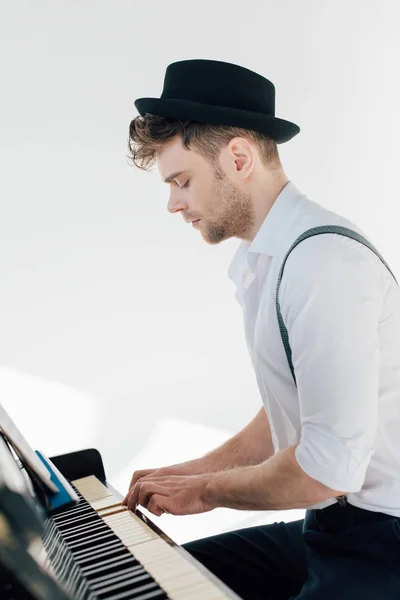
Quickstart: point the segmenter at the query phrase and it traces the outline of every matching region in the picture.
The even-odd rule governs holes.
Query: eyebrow
[[[164,180],[164,183],[169,183],[174,179],[179,176],[183,173],[185,172],[183,171],[178,171],[172,174]]]

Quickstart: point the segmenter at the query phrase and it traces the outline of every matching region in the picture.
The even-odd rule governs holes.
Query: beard
[[[232,237],[237,237],[241,238],[254,227],[256,218],[250,194],[246,194],[236,188],[222,172],[216,172],[216,174],[211,192],[212,202],[210,209],[210,218],[207,218],[202,229],[204,239],[210,244],[214,245],[219,243]]]

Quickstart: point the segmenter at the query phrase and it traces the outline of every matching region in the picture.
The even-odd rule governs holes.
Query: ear
[[[240,172],[241,178],[247,178],[253,170],[255,165],[255,154],[252,146],[247,139],[240,137],[235,137],[228,143],[228,155],[231,160],[232,166],[235,170],[236,177]]]

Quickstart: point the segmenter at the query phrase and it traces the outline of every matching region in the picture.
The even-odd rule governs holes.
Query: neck
[[[274,174],[269,173],[255,189],[253,195],[253,204],[255,216],[255,221],[253,227],[240,238],[251,243],[255,237],[277,198],[289,181],[289,179],[284,172],[278,172]]]

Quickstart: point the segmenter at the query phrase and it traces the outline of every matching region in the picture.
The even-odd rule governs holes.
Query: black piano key
[[[149,600],[153,598],[157,598],[159,600],[164,600],[169,598],[162,589],[158,588],[151,591],[142,593],[138,590],[135,592],[127,591],[116,594],[108,597],[107,600]]]
[[[66,542],[66,543],[70,550],[87,548],[92,547],[98,542],[114,539],[116,535],[110,529],[109,532],[107,531],[85,537],[82,541]]]
[[[102,586],[107,585],[111,582],[117,582],[122,581],[131,577],[133,573],[139,572],[140,571],[139,567],[128,567],[130,568],[121,569],[118,573],[114,573],[107,575],[100,576],[91,580],[90,584],[92,589],[95,590],[102,587]]]
[[[74,558],[77,563],[81,565],[85,564],[89,564],[90,561],[97,561],[99,556],[105,555],[109,555],[116,552],[121,552],[125,551],[125,547],[121,544],[114,542],[107,544],[102,544],[98,547],[90,551],[82,551],[74,553]]]
[[[117,559],[97,563],[96,566],[87,567],[82,569],[82,573],[89,579],[95,575],[111,573],[121,565],[125,566],[129,565],[133,568],[138,567],[143,568],[132,556],[129,552],[128,555],[116,558]]]
[[[158,600],[168,600],[168,597],[166,593],[160,587],[159,589],[152,592],[141,594],[138,597],[137,595],[133,597],[133,600],[149,600],[157,597]]]
[[[160,589],[158,585],[154,580],[150,583],[146,583],[138,586],[134,588],[130,587],[126,587],[125,589],[119,589],[111,590],[105,594],[101,594],[97,593],[99,600],[116,600],[119,598],[125,598],[134,599],[138,598],[142,594],[151,592]]]
[[[58,520],[54,520],[54,521],[58,527],[64,527],[62,526],[67,525],[75,520],[77,520],[91,517],[95,518],[99,516],[97,512],[90,507],[83,508],[73,514],[66,515],[62,514],[62,518]]]
[[[78,590],[79,597],[102,600],[132,599],[145,600],[152,598],[160,600],[169,598],[159,585],[135,558],[118,537],[78,491],[79,500],[78,504],[52,517],[52,530],[50,542],[54,554],[57,547],[57,536],[61,537],[65,551],[57,556],[60,568],[74,583],[74,588]]]
[[[75,506],[68,509],[63,512],[52,515],[52,520],[56,523],[61,523],[66,520],[77,516],[86,512],[93,512],[94,510],[90,504],[80,500]]]
[[[109,547],[113,547],[117,545],[123,548],[125,548],[120,539],[116,536],[111,540],[96,545],[96,551],[97,549],[101,550],[103,548],[105,549]],[[82,557],[84,557],[92,551],[91,547],[89,550],[74,550],[74,554],[77,558]]]
[[[134,565],[131,563],[122,561],[119,563],[114,565],[113,568],[104,569],[104,568],[92,573],[87,577],[87,581],[91,589],[96,592],[96,595],[106,587],[122,582],[137,576],[144,576],[149,577],[149,581],[154,581],[147,571],[145,571],[141,565]]]
[[[86,559],[74,560],[79,565],[81,569],[94,566],[99,562],[106,559],[116,557],[121,557],[126,556],[125,548],[114,548],[113,550],[103,551],[91,557],[87,557]]]
[[[70,518],[58,523],[57,524],[57,528],[62,531],[73,527],[76,525],[81,525],[86,523],[95,522],[98,520],[98,515],[91,512],[86,511],[86,512],[81,513],[73,518]]]
[[[113,565],[119,565],[121,560],[126,559],[133,567],[137,566],[143,568],[133,556],[124,552],[118,552],[120,553],[111,556],[105,555],[104,559],[99,558],[94,564],[90,564],[80,565],[82,572],[86,574],[91,573],[94,568],[101,568],[105,569],[109,568],[113,568]]]
[[[74,518],[79,515],[85,513],[92,513],[94,510],[92,506],[88,503],[86,503],[80,500],[75,506],[68,509],[63,512],[56,514],[52,516],[52,520],[56,523],[61,523],[66,520]]]
[[[122,592],[128,590],[134,593],[138,588],[143,589],[143,586],[152,586],[145,589],[151,589],[158,585],[147,572],[135,575],[132,575],[130,578],[117,581],[110,582],[101,587],[96,590],[96,594],[100,600],[107,598],[111,593],[114,594],[118,592]]]
[[[105,524],[96,523],[86,527],[81,530],[75,530],[71,529],[63,530],[57,530],[66,545],[70,548],[74,547],[78,543],[93,540],[93,544],[98,543],[95,541],[111,533],[110,529],[104,526]]]
[[[130,563],[127,561],[122,560],[122,561],[115,563],[113,567],[109,567],[92,573],[87,577],[91,585],[96,586],[108,585],[112,581],[121,580],[129,573],[135,576],[147,573],[142,565]]]
[[[73,541],[89,535],[103,531],[108,531],[109,528],[104,522],[95,522],[79,526],[68,529],[63,531],[63,537],[66,542]]]

